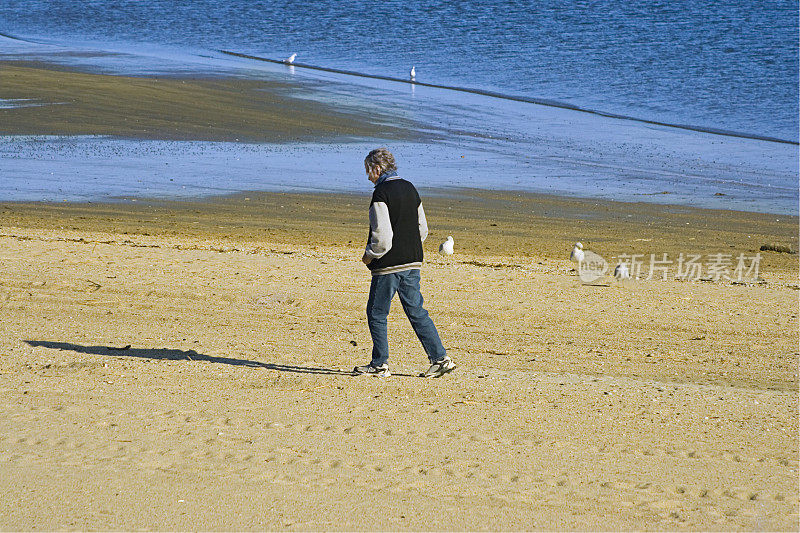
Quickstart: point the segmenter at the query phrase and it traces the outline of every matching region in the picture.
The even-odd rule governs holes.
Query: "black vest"
[[[423,249],[419,231],[418,208],[421,202],[418,192],[412,183],[401,178],[390,178],[375,187],[372,197],[371,203],[382,202],[387,205],[393,234],[391,249],[383,256],[370,262],[368,268],[373,271],[395,266],[416,263],[422,264],[423,258]],[[372,232],[371,227],[367,243],[371,240]]]

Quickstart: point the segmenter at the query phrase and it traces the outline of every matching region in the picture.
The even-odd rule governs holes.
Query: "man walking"
[[[435,326],[428,313],[423,307],[423,300],[420,290],[420,270],[423,259],[422,243],[428,235],[427,222],[418,192],[412,184],[398,176],[394,157],[388,149],[380,148],[371,151],[365,159],[365,168],[368,179],[375,185],[369,210],[370,228],[368,242],[362,260],[372,272],[372,278],[367,306],[367,319],[373,342],[372,358],[369,364],[355,367],[354,374],[370,374],[378,376],[389,376],[388,361],[389,356],[387,318],[393,296],[398,293],[403,308],[430,361],[431,366],[421,377],[439,377],[453,370],[456,366],[446,353]]]

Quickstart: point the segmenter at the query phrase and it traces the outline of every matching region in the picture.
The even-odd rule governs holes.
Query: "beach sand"
[[[0,135],[108,135],[125,138],[286,143],[313,140],[336,140],[343,143],[349,139],[378,136],[391,140],[425,139],[413,121],[407,118],[345,105],[326,105],[309,98],[314,85],[311,81],[287,83],[265,73],[262,79],[250,79],[233,76],[151,76],[133,77],[87,72],[45,63],[25,61],[0,61],[0,99],[28,99],[44,105],[16,108],[0,109]]]
[[[0,530],[523,530],[540,529],[703,530],[798,530],[798,255],[763,252],[759,282],[647,280],[582,284],[566,257],[576,239],[607,259],[623,253],[755,255],[763,243],[797,247],[797,217],[792,217],[473,191],[422,191],[431,229],[422,276],[425,302],[458,369],[441,379],[421,380],[427,361],[397,301],[389,318],[392,378],[351,377],[352,366],[368,362],[371,344],[364,314],[370,276],[359,260],[366,237],[368,186],[363,195],[300,195],[253,193],[201,202],[122,201],[114,204],[0,204],[0,368],[2,395],[0,422]],[[433,253],[448,234],[455,237],[456,255],[445,258]]]

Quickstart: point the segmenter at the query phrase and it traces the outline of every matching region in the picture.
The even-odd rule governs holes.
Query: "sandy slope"
[[[431,256],[437,242],[429,242],[423,285],[427,305],[459,370],[442,379],[427,381],[414,376],[427,364],[398,304],[390,317],[393,378],[350,377],[348,370],[368,359],[370,344],[363,314],[369,279],[354,246],[309,247],[291,243],[11,227],[0,231],[0,529],[613,529],[796,530],[798,526],[797,296],[795,271],[765,272],[766,286],[643,280],[629,285],[581,286],[566,261],[549,257],[459,254],[448,259]]]

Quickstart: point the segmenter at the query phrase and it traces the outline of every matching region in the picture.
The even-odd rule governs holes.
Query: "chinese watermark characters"
[[[670,258],[667,253],[657,254],[650,253],[649,257],[644,254],[621,254],[615,258],[619,264],[626,265],[631,277],[635,279],[656,280],[678,279],[689,281],[706,280],[719,281],[754,282],[758,280],[761,257],[760,253],[751,256],[741,253],[737,255],[721,253],[707,254],[704,259],[701,254],[688,254],[680,253],[677,259]]]

